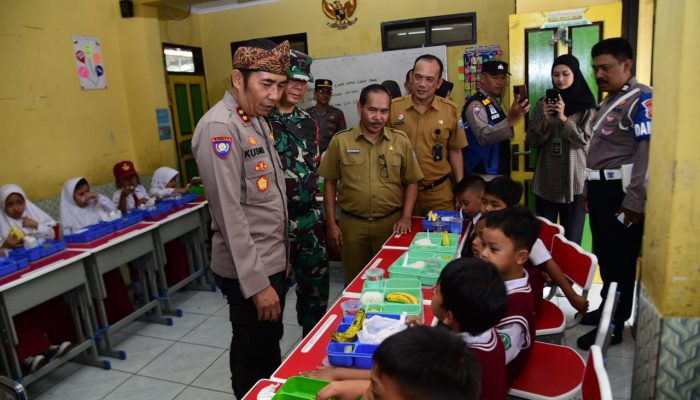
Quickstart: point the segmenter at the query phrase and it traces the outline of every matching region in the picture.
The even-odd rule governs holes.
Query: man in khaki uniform
[[[333,249],[340,250],[347,284],[352,280],[380,249],[383,244],[393,232],[406,233],[410,231],[412,212],[417,194],[417,181],[423,177],[408,139],[402,132],[385,127],[389,113],[390,95],[386,87],[373,83],[362,90],[357,108],[360,115],[360,126],[337,133],[331,141],[319,167],[319,174],[325,178],[324,204],[327,217],[328,243]],[[340,225],[336,224],[336,193],[340,214]]]
[[[232,89],[202,117],[197,126],[193,140],[193,152],[207,193],[212,219],[212,260],[211,265],[217,284],[228,301],[233,335],[231,343],[230,362],[233,392],[240,399],[259,379],[269,377],[281,362],[279,341],[283,334],[282,313],[286,291],[285,279],[288,261],[287,214],[284,171],[274,146],[274,138],[264,116],[272,112],[286,82],[290,49],[287,41],[278,46],[268,41],[256,41],[237,50],[233,58]]]
[[[467,146],[465,131],[459,127],[460,109],[453,101],[434,95],[442,82],[443,64],[437,57],[425,54],[417,58],[410,76],[412,90],[411,94],[392,100],[389,126],[405,132],[410,140],[425,178],[419,182],[419,193],[412,215],[423,216],[430,210],[454,210],[452,183],[461,181],[463,174],[463,166],[462,149]]]

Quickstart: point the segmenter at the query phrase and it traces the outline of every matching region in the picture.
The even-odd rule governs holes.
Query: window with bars
[[[383,51],[442,45],[463,45],[476,43],[476,13],[457,14],[416,19],[386,22],[381,24],[382,42]]]

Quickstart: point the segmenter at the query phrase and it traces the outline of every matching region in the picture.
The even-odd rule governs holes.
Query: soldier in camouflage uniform
[[[314,93],[314,97],[316,101],[316,105],[305,110],[311,115],[318,125],[320,133],[319,136],[319,147],[321,155],[325,152],[334,134],[338,132],[346,129],[346,123],[343,111],[331,105],[330,102],[332,95],[332,81],[327,79],[317,79],[315,82]]]
[[[326,312],[329,293],[329,281],[328,260],[325,241],[325,230],[322,206],[314,199],[317,192],[317,162],[319,154],[317,143],[318,128],[316,123],[308,113],[296,106],[306,92],[306,87],[311,78],[310,70],[311,58],[305,54],[292,50],[290,57],[290,67],[287,83],[277,107],[268,118],[273,130],[276,149],[284,167],[289,215],[289,230],[291,262],[297,284],[297,302],[296,306],[298,323],[302,326],[305,337]]]

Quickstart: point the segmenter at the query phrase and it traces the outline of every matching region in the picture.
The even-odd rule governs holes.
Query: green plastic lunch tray
[[[281,387],[272,399],[275,400],[311,400],[315,399],[318,392],[331,382],[306,377],[300,376],[296,376],[288,379]]]
[[[450,244],[446,246],[441,245],[443,234],[442,232],[430,232],[429,235],[426,231],[417,233],[409,247],[409,250],[418,251],[448,253],[452,255],[456,255],[460,237],[458,234],[448,233]],[[429,239],[431,244],[429,245],[419,243],[425,239]]]
[[[435,285],[443,268],[454,258],[453,255],[446,253],[414,251],[411,250],[406,252],[395,261],[388,269],[391,278],[399,278],[418,279],[425,286],[431,286]],[[416,262],[423,262],[427,264],[422,267],[415,267]],[[407,266],[404,266],[404,262],[407,258]]]
[[[363,304],[363,309],[371,313],[400,314],[405,311],[409,316],[414,316],[421,317],[422,313],[422,297],[421,282],[417,279],[410,279],[391,278],[380,281],[366,281],[363,290],[363,294],[367,292],[378,292],[382,294],[383,302],[376,304]],[[394,292],[403,292],[411,294],[418,299],[418,304],[409,304],[386,302],[386,295]]]

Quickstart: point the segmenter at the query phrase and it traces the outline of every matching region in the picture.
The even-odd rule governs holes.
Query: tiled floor
[[[128,358],[124,361],[111,359],[112,370],[107,371],[70,362],[28,387],[30,399],[43,400],[59,399],[84,400],[138,400],[215,400],[234,399],[231,389],[228,359],[228,349],[231,337],[227,304],[219,292],[183,291],[173,296],[174,304],[185,312],[182,318],[176,318],[173,326],[135,322],[129,325],[116,335],[117,347],[127,351]],[[623,344],[609,348],[607,367],[616,399],[630,399],[634,345],[627,328]],[[301,329],[296,323],[295,294],[292,290],[288,295],[284,313],[285,333],[281,343],[282,352],[285,356],[301,338]],[[342,290],[342,271],[339,265],[332,265],[330,299],[338,298]],[[575,338],[588,331],[589,327],[575,327],[565,334],[566,344],[575,348]],[[592,307],[597,307],[600,300],[598,294],[601,285],[597,285],[589,296]],[[565,299],[557,298],[564,308]],[[573,310],[569,309],[569,317],[573,317]]]

